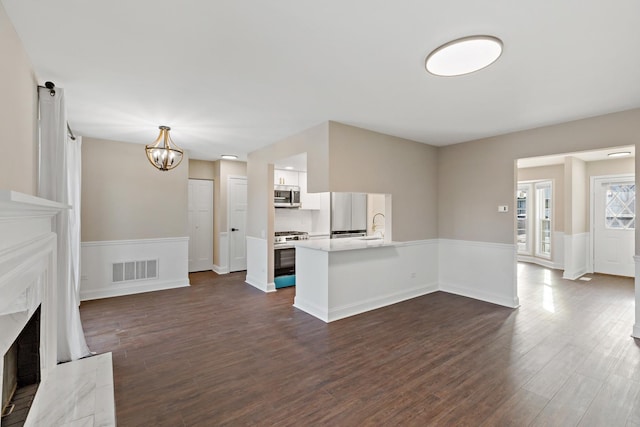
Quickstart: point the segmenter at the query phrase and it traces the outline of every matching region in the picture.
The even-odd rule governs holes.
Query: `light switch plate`
[[[508,211],[508,206],[506,205],[499,205],[498,208],[498,212],[503,213],[507,213]]]

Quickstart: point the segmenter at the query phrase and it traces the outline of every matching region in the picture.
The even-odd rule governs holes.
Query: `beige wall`
[[[640,108],[628,111],[489,138],[440,148],[438,170],[438,222],[439,238],[514,244],[515,216],[497,213],[497,206],[501,204],[513,205],[513,196],[516,185],[516,159],[536,156],[567,153],[615,146],[636,145],[636,151],[640,140]]]
[[[37,160],[38,156],[37,139],[37,82],[31,64],[21,43],[0,2],[0,127],[2,134],[0,141],[0,150],[5,153],[11,153],[10,161],[5,161],[0,168],[0,189],[7,189],[33,195],[37,193]]]
[[[583,161],[574,157],[569,156],[565,158],[565,234],[570,235],[583,233],[589,231],[587,226],[585,205],[588,198],[587,187],[585,186],[586,178],[586,163]]]
[[[188,165],[189,171],[189,179],[216,180],[217,162],[192,159],[189,159]]]
[[[88,138],[84,138],[82,149],[82,222],[81,241],[95,241],[179,237],[188,236],[187,226],[188,159],[175,169],[167,172],[160,171],[151,166],[145,155],[143,145]]]
[[[330,191],[339,192],[358,192],[392,194],[392,220],[387,226],[391,226],[393,239],[397,241],[407,241],[437,238],[437,147],[334,122],[330,122],[329,133],[329,155]]]
[[[635,157],[630,157],[628,158],[624,158],[591,162],[587,162],[587,180],[594,176],[600,176],[624,174],[635,174]],[[587,186],[590,185],[587,181]]]
[[[280,159],[307,152],[307,186],[309,192],[359,192],[391,194],[393,219],[387,227],[391,226],[393,239],[399,241],[421,240],[437,237],[437,148],[424,144],[334,122],[327,122],[272,145],[249,154],[248,171],[249,199],[248,236],[268,239],[268,281],[273,279],[272,237],[273,231],[273,163]]]
[[[329,191],[329,160],[328,145],[329,123],[326,122],[266,147],[249,153],[247,167],[249,208],[247,216],[248,230],[247,235],[252,237],[265,238],[273,234],[273,218],[274,214],[273,201],[273,162],[298,154],[307,152],[307,188],[309,192],[318,192]]]
[[[564,232],[564,206],[565,202],[564,195],[564,164],[558,164],[556,165],[542,166],[538,167],[522,168],[518,169],[517,181],[529,181],[552,180],[553,184],[552,204],[553,208],[553,231]]]

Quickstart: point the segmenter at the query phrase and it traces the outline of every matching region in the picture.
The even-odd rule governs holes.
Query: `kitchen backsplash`
[[[314,233],[329,233],[329,224],[328,219],[322,216],[320,211],[316,211],[299,209],[276,209],[274,220],[274,231],[300,231]]]

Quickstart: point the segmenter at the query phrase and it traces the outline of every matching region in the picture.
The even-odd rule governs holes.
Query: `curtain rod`
[[[38,88],[44,88],[48,89],[51,96],[55,96],[55,85],[53,82],[47,81],[44,86],[38,84]],[[66,123],[68,135],[73,141],[77,140],[73,132],[70,127],[69,123],[68,122]]]

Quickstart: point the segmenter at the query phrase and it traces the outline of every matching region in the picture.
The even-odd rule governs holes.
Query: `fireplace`
[[[40,307],[38,307],[17,338],[4,356],[4,370],[2,382],[2,423],[11,426],[22,426],[26,420],[27,414],[35,396],[40,379]]]
[[[3,358],[0,369],[1,390],[12,390],[14,386],[36,379],[44,380],[57,363],[56,244],[56,235],[52,230],[53,217],[66,206],[54,202],[10,191],[0,190],[0,274],[0,354]],[[30,356],[23,362],[20,354]],[[11,372],[4,373],[5,369],[17,371],[15,375]],[[5,426],[5,419],[0,419],[0,426]]]

